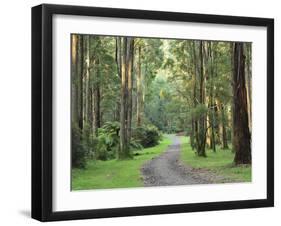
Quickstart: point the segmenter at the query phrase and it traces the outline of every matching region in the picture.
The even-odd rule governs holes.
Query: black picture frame
[[[42,221],[71,220],[75,219],[98,218],[130,216],[141,215],[203,211],[237,209],[264,207],[269,207],[274,206],[274,19],[260,18],[196,14],[169,12],[108,8],[58,5],[43,4],[32,8],[32,218]],[[241,25],[267,27],[267,140],[267,199],[216,202],[185,204],[176,204],[153,206],[83,210],[79,210],[55,212],[52,209],[52,117],[53,106],[52,100],[53,96],[52,91],[52,19],[54,14],[92,16],[118,18],[139,19],[204,23],[220,24],[225,25]]]

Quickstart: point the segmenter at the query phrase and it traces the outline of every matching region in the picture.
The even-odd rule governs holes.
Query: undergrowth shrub
[[[119,136],[120,124],[119,122],[106,122],[103,126],[103,127],[98,129],[98,144],[96,152],[96,158],[101,160],[105,160],[114,158],[118,149],[120,140]]]
[[[120,128],[120,122],[106,122],[102,127],[98,129],[98,136],[96,137],[93,133],[92,128],[86,123],[83,128],[83,133],[78,126],[73,125],[72,130],[72,163],[73,167],[81,168],[85,168],[86,166],[87,159],[107,160],[115,158],[117,154],[120,143],[120,138],[119,134]],[[155,143],[155,128],[146,129],[145,132],[146,136],[148,136],[151,138],[144,138],[149,144],[153,146],[153,142]],[[130,150],[138,150],[143,148],[143,147],[139,140],[133,137],[132,136],[130,143]],[[154,141],[148,140],[146,139],[153,139]]]
[[[161,134],[157,127],[151,124],[146,124],[148,125],[145,125],[135,128],[133,132],[133,136],[134,140],[140,144],[145,148],[148,147],[152,147],[158,144],[161,139]]]

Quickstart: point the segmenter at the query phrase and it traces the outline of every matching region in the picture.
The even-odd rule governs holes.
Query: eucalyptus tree
[[[117,60],[119,76],[121,78],[120,101],[120,147],[118,151],[118,159],[125,159],[130,157],[130,147],[131,133],[132,111],[132,86],[133,82],[132,77],[133,64],[134,42],[134,38],[128,37],[117,37],[116,45],[117,44],[116,50],[117,52]]]
[[[249,125],[248,112],[248,107],[246,86],[245,75],[245,63],[244,48],[244,44],[238,42],[234,44],[234,50],[233,57],[234,61],[233,82],[233,95],[234,109],[233,116],[234,140],[233,145],[234,143],[235,156],[234,160],[236,164],[247,164],[251,163],[251,137],[248,125]]]

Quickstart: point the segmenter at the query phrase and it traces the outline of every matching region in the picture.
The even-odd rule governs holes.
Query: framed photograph
[[[43,4],[32,8],[32,217],[41,221],[47,221],[126,216],[265,207],[274,206],[274,19],[152,11]]]

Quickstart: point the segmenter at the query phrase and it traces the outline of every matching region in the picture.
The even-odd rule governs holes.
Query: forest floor
[[[227,183],[232,182],[251,182],[251,167],[247,166],[233,166],[234,153],[229,150],[222,150],[218,148],[217,153],[207,150],[207,158],[200,157],[196,156],[190,145],[188,137],[183,136],[169,135],[165,135],[163,140],[157,146],[134,152],[134,159],[130,160],[125,160],[119,161],[115,159],[106,161],[96,160],[89,160],[86,169],[72,169],[72,190],[102,189],[109,188],[123,188],[149,186],[167,186],[195,184]]]
[[[234,158],[234,154],[231,149],[221,149],[218,144],[216,152],[212,152],[214,150],[206,149],[207,158],[197,156],[192,149],[188,137],[182,135],[181,140],[181,148],[180,161],[186,166],[190,168],[194,172],[199,175],[202,174],[202,175],[206,174],[209,175],[209,181],[212,183],[221,183],[244,182],[251,182],[251,165],[243,165],[235,166],[233,162]],[[214,177],[211,175],[215,175]]]
[[[143,178],[145,186],[170,186],[177,185],[200,184],[205,184],[214,183],[222,178],[221,177],[211,172],[205,171],[200,172],[181,162],[180,160],[181,144],[181,140],[179,136],[171,135],[172,143],[165,152],[146,163],[142,168]]]
[[[168,136],[164,135],[164,137],[157,146],[149,148],[145,148],[142,150],[134,152],[134,158],[130,160],[122,160],[122,161],[114,159],[105,161],[97,160],[89,160],[87,163],[86,169],[72,169],[72,190],[104,189],[109,188],[121,188],[138,187],[142,187],[143,185],[142,175],[140,170],[143,164],[155,157],[159,155],[166,150],[171,143],[171,140]]]
[[[142,171],[144,183],[145,186],[168,186],[179,185],[200,184],[223,183],[251,181],[251,168],[243,166],[234,167],[231,163],[233,160],[234,154],[229,150],[218,150],[218,152],[210,155],[206,158],[196,156],[190,146],[187,137],[171,135],[172,143],[165,152],[148,162],[142,167]]]

